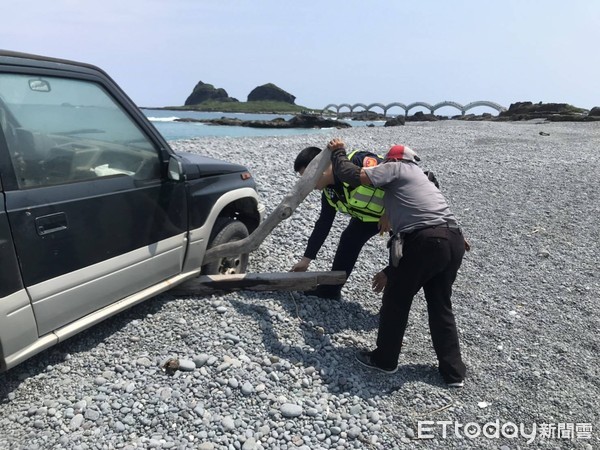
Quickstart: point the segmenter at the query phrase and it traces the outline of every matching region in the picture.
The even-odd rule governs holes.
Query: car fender
[[[264,205],[260,203],[257,192],[252,187],[244,187],[224,193],[213,205],[206,219],[201,227],[189,230],[188,241],[188,248],[183,267],[183,273],[200,268],[202,265],[213,227],[217,219],[225,209],[229,205],[239,199],[253,199],[256,203],[259,216],[259,222],[263,220],[265,209]]]

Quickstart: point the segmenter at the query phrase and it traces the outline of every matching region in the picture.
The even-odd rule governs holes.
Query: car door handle
[[[68,228],[67,218],[65,212],[61,212],[39,217],[35,219],[36,230],[38,235],[43,236],[51,233],[58,232],[64,230]]]

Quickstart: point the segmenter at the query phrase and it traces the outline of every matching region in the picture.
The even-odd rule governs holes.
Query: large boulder
[[[596,117],[600,117],[600,107],[596,107],[598,106],[594,107],[589,111],[588,116]]]
[[[229,97],[227,92],[221,88],[215,88],[212,84],[204,83],[200,80],[191,93],[185,101],[185,105],[195,105],[200,104],[206,101],[222,101],[229,102],[233,101],[237,103],[237,99]]]
[[[511,104],[508,110],[499,113],[499,118],[509,118],[509,120],[520,120],[545,119],[555,121],[573,121],[584,120],[587,110],[564,103],[544,103],[540,102],[535,104],[529,101],[525,102],[518,102]]]
[[[440,120],[440,117],[430,113],[425,113],[421,111],[419,111],[414,114],[409,116],[407,116],[405,120],[411,122],[431,122]]]
[[[259,86],[252,90],[248,96],[248,102],[255,101],[275,101],[288,103],[294,105],[296,97],[283,90],[272,83],[270,83],[260,86]]]
[[[401,126],[405,125],[405,118],[403,115],[399,115],[399,116],[392,118],[388,120],[384,123],[384,127]]]

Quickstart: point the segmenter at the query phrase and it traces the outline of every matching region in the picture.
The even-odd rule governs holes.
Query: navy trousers
[[[364,222],[355,218],[351,218],[348,225],[341,234],[339,243],[333,261],[331,271],[346,271],[346,278],[349,277],[359,256],[361,250],[367,241],[379,232],[377,222]],[[333,298],[339,296],[343,284],[341,285],[322,285],[317,288],[320,296]]]
[[[398,360],[413,298],[422,287],[427,304],[430,333],[439,364],[439,370],[446,383],[462,381],[467,373],[461,356],[457,330],[451,302],[452,287],[461,264],[465,250],[463,237],[461,231],[444,225],[422,229],[406,235],[403,250],[403,256],[397,268],[390,269],[382,300],[377,341],[377,346],[372,355],[375,362],[384,367],[397,367]]]

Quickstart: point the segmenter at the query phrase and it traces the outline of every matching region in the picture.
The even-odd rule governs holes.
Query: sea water
[[[215,125],[199,122],[180,122],[175,119],[188,118],[201,120],[218,119],[224,117],[245,120],[271,120],[277,118],[287,120],[292,119],[292,115],[234,113],[172,110],[152,109],[142,108],[142,112],[145,114],[166,140],[180,140],[201,137],[237,137],[260,136],[285,136],[323,133],[326,129],[287,128],[283,129],[273,128],[258,128],[223,125]],[[351,121],[351,126],[365,126],[368,122]],[[377,125],[379,123],[369,122]]]

